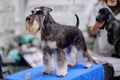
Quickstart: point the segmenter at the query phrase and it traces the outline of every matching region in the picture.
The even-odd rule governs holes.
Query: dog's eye
[[[42,14],[44,12],[40,11],[35,12],[38,14]]]
[[[34,11],[32,9],[31,13],[34,14]]]

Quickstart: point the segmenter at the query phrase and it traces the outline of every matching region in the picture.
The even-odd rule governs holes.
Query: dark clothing
[[[0,55],[0,80],[3,79],[2,72],[2,60]]]

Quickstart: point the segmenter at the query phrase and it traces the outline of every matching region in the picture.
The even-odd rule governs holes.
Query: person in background
[[[103,80],[119,80],[120,78],[120,77],[117,78],[116,76],[120,76],[120,74],[118,74],[120,69],[118,66],[120,66],[119,63],[120,65],[120,60],[119,58],[115,59],[117,58],[112,58],[111,56],[114,52],[114,46],[109,44],[107,40],[107,32],[105,28],[103,29],[99,29],[102,28],[105,23],[105,22],[100,23],[96,22],[96,16],[98,15],[98,11],[102,8],[105,7],[103,8],[108,8],[116,19],[120,20],[120,0],[102,0],[104,1],[99,0],[99,4],[96,6],[92,12],[92,14],[88,25],[89,27],[89,31],[90,35],[93,35],[95,37],[94,42],[94,44],[93,49],[91,53],[92,57],[96,62],[98,64],[100,64],[104,66],[105,75],[105,79]]]
[[[3,80],[2,71],[2,63],[1,54],[0,56],[0,80]]]
[[[104,0],[104,3],[99,5],[100,6],[95,7],[95,9],[93,11],[91,18],[89,22],[89,31],[91,35],[95,35],[96,37],[95,42],[94,40],[94,45],[93,52],[96,53],[100,53],[104,55],[108,55],[107,56],[112,54],[113,52],[114,54],[113,46],[108,43],[107,38],[107,32],[105,28],[104,29],[100,29],[98,28],[102,28],[105,22],[100,23],[96,22],[96,17],[98,14],[99,9],[103,8],[104,7],[108,8],[111,12],[112,13],[113,13],[115,18],[119,20],[120,20],[120,4],[119,0]]]
[[[105,0],[98,0],[98,5],[102,5],[103,4]]]

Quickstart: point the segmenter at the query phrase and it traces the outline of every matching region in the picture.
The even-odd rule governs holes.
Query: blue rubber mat
[[[45,75],[42,73],[43,67],[44,66],[36,67],[38,68],[33,68],[23,71],[7,76],[6,76],[5,80],[25,80],[26,74],[27,73],[29,73],[30,80],[104,80],[104,67],[99,65],[94,64],[91,68],[87,69],[83,68],[83,64],[81,63],[76,64],[74,67],[70,67],[68,68],[68,72],[67,76],[60,78],[56,76],[56,71],[54,70],[51,74],[47,75]]]

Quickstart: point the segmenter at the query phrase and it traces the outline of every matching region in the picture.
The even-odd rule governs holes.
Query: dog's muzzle
[[[25,23],[25,27],[28,32],[32,34],[36,34],[41,28],[41,27],[43,24],[43,20],[41,18],[32,16],[31,15],[27,17],[26,18]]]
[[[104,21],[104,18],[99,16],[97,16],[96,19],[96,21],[101,23],[102,22]]]

